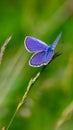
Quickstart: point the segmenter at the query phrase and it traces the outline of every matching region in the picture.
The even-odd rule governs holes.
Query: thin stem
[[[8,130],[12,123],[16,115],[16,114],[24,102],[27,97],[28,94],[32,85],[33,85],[40,75],[40,72],[38,72],[36,76],[32,79],[29,81],[26,91],[23,96],[16,109],[13,116],[12,117],[6,129],[7,130]]]
[[[7,127],[6,130],[8,130],[10,127],[18,111],[23,104],[25,100],[26,99],[32,85],[34,85],[34,84],[39,77],[40,75],[44,70],[47,66],[48,65],[44,66],[43,66],[40,72],[37,73],[36,76],[29,81],[27,88],[23,96],[16,109]],[[60,55],[62,54],[58,52],[56,53],[55,53],[52,59],[49,63],[54,59]]]

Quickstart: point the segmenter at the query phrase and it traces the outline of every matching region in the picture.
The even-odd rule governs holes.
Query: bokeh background
[[[62,36],[60,41],[58,45],[57,46],[55,51],[59,51],[63,54],[57,58],[52,62],[48,65],[30,91],[23,105],[20,109],[16,115],[14,120],[9,129],[10,130],[46,130],[73,130],[73,0],[18,0],[4,0],[0,1],[0,49],[6,39],[11,35],[12,35],[12,39],[11,40],[6,48],[3,58],[2,63],[0,66],[0,129],[4,126],[8,127],[9,121],[10,121],[15,110],[23,95],[26,90],[29,80],[37,74],[42,68],[42,67],[38,68],[34,68],[29,66],[28,63],[29,59],[31,56],[31,54],[27,52],[24,46],[24,40],[27,35],[29,35],[37,38],[47,43],[48,44],[52,44],[52,43],[60,32],[62,32]]]

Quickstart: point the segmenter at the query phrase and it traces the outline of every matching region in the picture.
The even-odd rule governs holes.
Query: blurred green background
[[[3,57],[2,63],[0,66],[0,129],[4,126],[8,127],[7,126],[15,110],[23,95],[26,90],[29,80],[37,74],[41,69],[41,67],[39,68],[34,68],[29,66],[28,63],[31,54],[27,52],[24,46],[24,42],[25,36],[29,35],[37,38],[47,43],[48,44],[52,44],[52,43],[60,32],[62,32],[62,37],[59,43],[56,48],[56,51],[58,51],[62,52],[62,55],[54,60],[51,64],[48,65],[30,91],[29,95],[28,96],[23,105],[16,115],[14,120],[9,129],[10,130],[46,130],[56,130],[54,129],[63,130],[73,130],[73,103],[72,105],[73,97],[73,1],[71,0],[16,0],[2,0],[0,3],[0,49],[6,39],[12,34],[12,38],[7,47]],[[63,120],[64,124],[63,122],[59,128],[58,123],[58,122]],[[64,110],[68,107],[68,112]],[[69,105],[72,104],[71,106]]]

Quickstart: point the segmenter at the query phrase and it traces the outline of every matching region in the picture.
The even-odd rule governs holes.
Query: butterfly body
[[[51,61],[54,54],[54,50],[61,36],[61,32],[51,46],[49,46],[45,43],[35,38],[28,36],[26,37],[24,42],[25,46],[26,49],[30,52],[34,53],[30,59],[29,61],[29,65],[35,67],[39,67],[43,65],[46,65]]]

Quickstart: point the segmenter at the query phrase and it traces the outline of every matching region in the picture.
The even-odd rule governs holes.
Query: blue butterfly
[[[25,40],[24,41],[25,49],[26,47],[27,51],[31,52],[35,52],[34,53],[30,59],[29,61],[29,65],[35,67],[39,67],[45,65],[47,65],[52,59],[54,55],[54,50],[57,44],[61,37],[62,33],[60,33],[57,37],[55,41],[54,41],[52,45],[49,46],[45,43],[40,40],[37,39],[29,36],[26,36]]]

